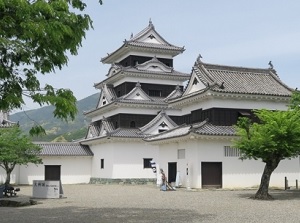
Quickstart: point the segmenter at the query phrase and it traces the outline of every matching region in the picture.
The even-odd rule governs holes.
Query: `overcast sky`
[[[131,33],[135,34],[148,26],[150,17],[156,29],[171,45],[185,46],[185,52],[174,58],[174,68],[179,71],[189,73],[198,55],[202,55],[202,61],[209,63],[259,68],[268,68],[268,62],[271,60],[281,80],[291,87],[300,89],[300,0],[294,0],[285,1],[279,0],[254,0],[248,1],[244,0],[189,0],[185,1],[181,0],[103,0],[104,4],[99,6],[98,0],[86,0],[88,7],[86,13],[90,15],[93,21],[94,29],[89,31],[77,56],[69,57],[69,65],[53,74],[49,74],[41,79],[42,84],[48,83],[58,88],[70,88],[79,100],[99,91],[93,88],[94,83],[102,81],[107,73],[110,65],[105,65],[100,62],[101,58],[112,52],[122,45],[124,40],[130,38]],[[31,109],[36,108],[29,102],[23,109]]]

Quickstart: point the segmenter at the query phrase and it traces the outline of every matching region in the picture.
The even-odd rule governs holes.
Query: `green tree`
[[[0,166],[5,170],[7,175],[5,183],[7,186],[10,182],[10,176],[13,170],[17,164],[22,165],[26,165],[29,163],[39,164],[42,163],[42,159],[37,156],[42,148],[37,145],[32,143],[30,139],[24,133],[23,135],[22,131],[16,126],[9,128],[0,128]]]
[[[0,109],[4,111],[21,108],[24,103],[23,96],[31,97],[35,103],[42,105],[55,105],[54,116],[67,121],[69,118],[74,119],[77,112],[76,105],[76,99],[70,89],[56,89],[50,85],[41,86],[36,74],[45,74],[53,72],[68,64],[68,52],[72,55],[76,55],[86,32],[92,27],[92,19],[87,15],[82,13],[88,6],[81,0],[0,0]],[[44,129],[37,125],[31,133],[39,133]]]
[[[293,158],[300,155],[300,121],[299,102],[299,92],[295,91],[292,96],[291,105],[287,111],[272,111],[263,109],[255,111],[255,113],[259,120],[259,123],[252,123],[250,119],[246,118],[241,118],[238,122],[236,128],[239,138],[234,141],[234,146],[242,151],[242,159],[253,159],[257,160],[260,159],[266,164],[261,178],[261,182],[259,188],[254,197],[257,199],[272,199],[268,192],[271,175],[277,167],[281,160]]]

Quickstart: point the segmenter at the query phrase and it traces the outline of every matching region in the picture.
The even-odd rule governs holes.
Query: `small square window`
[[[147,168],[152,168],[151,165],[150,160],[151,162],[153,158],[145,158],[143,159],[144,163],[144,169]]]
[[[101,159],[100,162],[100,168],[103,169],[104,169],[104,159]]]
[[[185,149],[178,149],[178,159],[185,159]]]

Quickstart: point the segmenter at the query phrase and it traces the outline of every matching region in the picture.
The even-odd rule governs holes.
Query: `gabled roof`
[[[143,134],[147,135],[156,133],[160,130],[164,130],[164,131],[172,129],[178,125],[168,116],[164,110],[163,110],[159,112],[159,113],[156,117],[144,126],[142,127],[140,127],[140,132]]]
[[[141,77],[142,74],[144,78],[145,77],[154,78],[161,79],[170,79],[184,81],[188,80],[190,78],[190,74],[181,72],[175,70],[171,67],[169,67],[160,61],[155,57],[150,60],[142,64],[139,64],[133,67],[127,66],[129,67],[123,67],[122,65],[118,64],[113,64],[110,69],[105,80],[102,81],[94,84],[95,89],[96,88],[102,88],[102,85],[105,83],[113,84],[116,81],[127,76],[134,77]]]
[[[108,85],[104,83],[102,86],[101,90],[102,90],[100,95],[98,103],[97,108],[104,106],[106,104],[108,104],[112,102],[116,97],[115,93],[113,89],[113,86],[109,85]]]
[[[292,92],[290,88],[281,81],[273,68],[264,69],[229,66],[220,65],[203,63],[199,58],[195,64],[193,68],[193,72],[192,77],[189,82],[185,92],[184,92],[183,96],[193,93],[197,91],[201,92],[208,88],[212,91],[216,92],[236,94],[250,94],[261,95],[280,96],[287,97],[291,96]],[[195,84],[200,86],[193,89],[192,85],[196,85]]]
[[[182,94],[183,93],[178,85],[177,85],[175,89],[176,90],[174,90],[163,100],[167,102],[169,100],[180,97]]]
[[[104,137],[109,136],[112,131],[114,131],[114,127],[112,123],[107,119],[104,116],[103,119],[99,121],[91,123],[88,128],[88,129],[87,133],[86,138],[100,137]]]
[[[142,138],[145,136],[144,135],[140,133],[138,128],[119,128],[115,129],[111,121],[105,118],[104,118],[100,121],[98,121],[93,123],[89,126],[88,133],[85,139],[80,142],[84,142],[96,139],[112,138],[116,137],[117,138]]]
[[[151,97],[147,96],[149,95],[147,94],[143,91],[139,82],[137,82],[136,86],[127,94],[123,96],[120,98],[119,97],[119,101],[120,99],[124,100],[139,100],[154,101]]]
[[[124,55],[129,52],[133,49],[143,52],[147,51],[156,52],[164,52],[168,54],[173,57],[184,51],[184,47],[181,47],[175,46],[166,41],[155,29],[155,28],[151,21],[150,21],[148,26],[129,40],[125,40],[123,45],[118,49],[112,53],[105,57],[100,60],[104,63],[111,63],[118,62],[117,60]]]
[[[89,146],[83,145],[79,143],[67,142],[36,142],[35,144],[39,145],[42,149],[39,155],[42,156],[93,156],[93,152],[90,150]]]
[[[192,133],[197,135],[204,136],[204,135],[209,136],[235,136],[235,130],[233,126],[221,126],[213,125],[206,120],[201,122],[190,125],[185,124],[177,127],[168,131],[155,135],[145,137],[145,141],[153,142],[156,141],[166,140],[170,139],[183,137]]]

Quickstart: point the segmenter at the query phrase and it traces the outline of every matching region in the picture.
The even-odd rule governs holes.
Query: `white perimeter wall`
[[[115,179],[134,178],[155,178],[156,176],[153,172],[151,168],[144,168],[143,158],[152,158],[157,161],[158,155],[158,147],[156,146],[148,145],[143,142],[124,142],[126,141],[114,142],[113,141],[110,143],[101,144],[90,146],[90,147],[94,154],[92,162],[92,177],[99,178],[111,178]],[[104,158],[104,169],[100,169],[100,160]]]
[[[62,184],[72,184],[85,183],[89,183],[91,175],[91,157],[42,157],[44,163],[39,165],[31,164],[25,167],[24,165],[20,166],[19,178],[18,183],[21,184],[32,184],[33,180],[44,180],[45,165],[61,165],[61,178]]]
[[[259,186],[264,167],[264,163],[260,161],[248,160],[241,161],[236,157],[224,157],[224,146],[230,146],[230,141],[221,140],[217,141],[207,140],[192,140],[160,145],[160,154],[159,165],[163,168],[166,173],[166,177],[168,174],[168,162],[177,162],[177,169],[180,173],[181,182],[184,187],[189,186],[193,188],[201,188],[202,183],[201,180],[201,162],[222,162],[222,178],[223,188],[234,188]],[[270,186],[279,187],[284,187],[284,177],[288,178],[290,186],[295,186],[296,179],[300,180],[300,170],[299,157],[291,160],[285,160],[281,161],[278,167],[273,173],[271,177]],[[178,149],[185,149],[185,159],[178,159],[177,152]],[[188,164],[189,168],[189,180],[187,181],[186,169]]]

